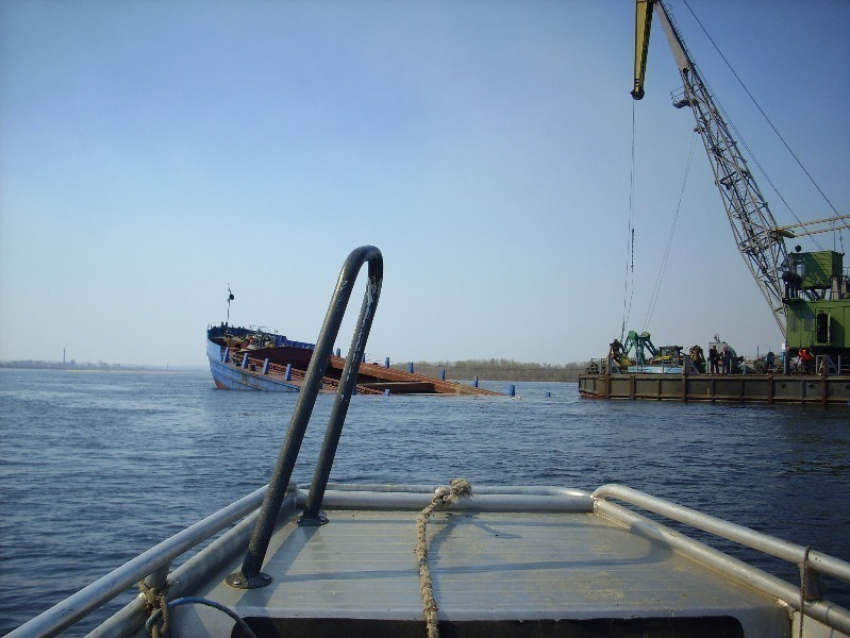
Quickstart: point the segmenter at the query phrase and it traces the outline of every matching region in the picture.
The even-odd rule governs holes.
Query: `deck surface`
[[[430,543],[429,561],[440,618],[453,622],[513,619],[527,620],[662,617],[734,616],[747,625],[747,619],[766,613],[773,621],[751,635],[782,636],[787,632],[787,613],[776,602],[747,587],[731,582],[697,563],[593,513],[531,513],[452,511],[435,513],[428,527]],[[205,595],[237,610],[244,617],[252,616],[400,620],[423,619],[416,554],[415,511],[327,510],[330,523],[320,527],[300,527],[289,521],[273,537],[264,571],[274,577],[271,586],[244,592],[222,585],[223,571]]]

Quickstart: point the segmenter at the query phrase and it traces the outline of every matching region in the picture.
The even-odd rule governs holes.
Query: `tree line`
[[[588,364],[575,362],[562,365],[543,364],[493,358],[488,360],[465,360],[450,362],[445,361],[431,362],[413,362],[414,373],[438,378],[444,369],[446,378],[456,380],[470,380],[476,377],[482,380],[503,381],[577,382],[579,375],[585,372]],[[410,364],[392,364],[393,368],[408,371]]]

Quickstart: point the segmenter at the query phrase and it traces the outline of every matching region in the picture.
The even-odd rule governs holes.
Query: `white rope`
[[[418,561],[420,580],[420,590],[429,638],[439,638],[438,617],[438,608],[433,592],[433,587],[428,564],[428,552],[427,523],[431,515],[436,509],[449,506],[457,502],[461,497],[471,495],[472,491],[471,485],[464,479],[453,479],[448,487],[441,487],[437,489],[431,503],[421,511],[417,519],[417,538],[416,553]]]

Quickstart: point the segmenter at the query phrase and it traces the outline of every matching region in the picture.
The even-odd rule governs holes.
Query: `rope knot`
[[[138,585],[140,592],[144,595],[146,603],[147,611],[149,617],[157,611],[161,611],[162,619],[162,623],[161,627],[154,625],[149,631],[149,635],[153,638],[158,638],[171,636],[168,626],[169,617],[166,597],[168,588],[166,587],[159,589],[147,585],[144,581],[140,581]]]
[[[429,638],[439,638],[437,606],[433,591],[433,587],[428,564],[428,542],[426,528],[428,520],[435,509],[449,506],[459,501],[461,497],[472,495],[471,485],[464,479],[453,479],[448,487],[444,486],[437,488],[430,504],[421,511],[417,519],[417,543],[415,552],[418,559],[420,579],[420,591],[423,603],[423,610],[426,622]]]

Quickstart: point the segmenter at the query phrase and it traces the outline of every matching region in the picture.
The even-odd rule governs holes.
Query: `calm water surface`
[[[460,475],[475,484],[556,485],[592,489],[608,482],[621,483],[850,560],[850,409],[590,401],[579,399],[576,384],[528,384],[516,384],[519,398],[401,397],[354,397],[330,480],[344,482],[444,483]],[[267,482],[296,400],[296,395],[217,391],[207,373],[109,373],[3,369],[0,376],[0,635],[5,633],[153,545]],[[333,397],[320,398],[293,477],[298,483],[309,483]],[[833,586],[831,597],[850,606],[850,590]],[[506,382],[487,385],[505,391]]]

